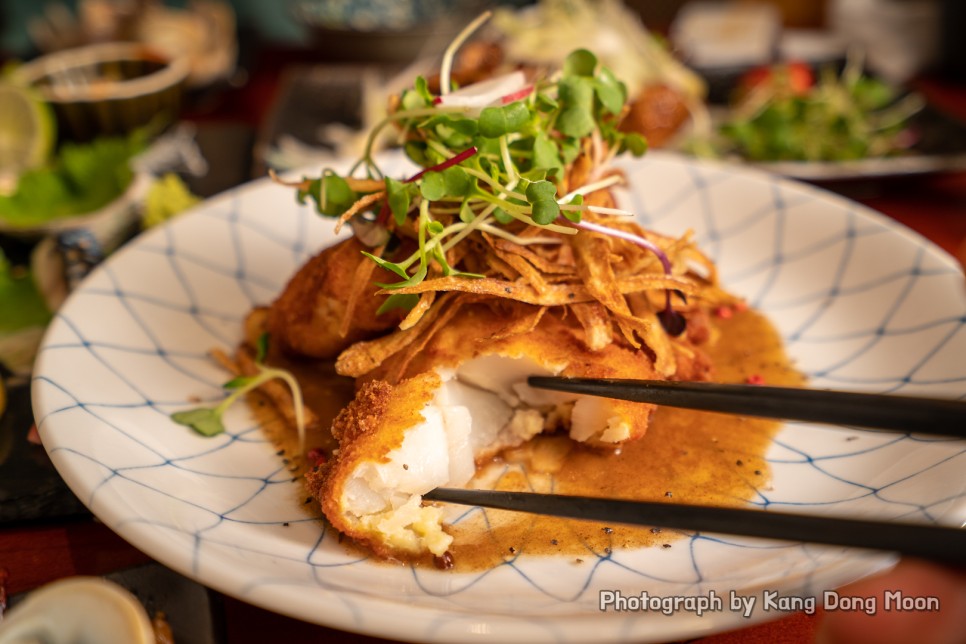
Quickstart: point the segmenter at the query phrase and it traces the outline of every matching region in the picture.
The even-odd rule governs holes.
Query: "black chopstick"
[[[527,382],[532,387],[670,406],[753,416],[824,423],[893,431],[923,433],[966,438],[966,400],[924,398],[908,396],[755,385],[613,379],[572,378],[531,376]]]
[[[533,513],[576,519],[726,534],[895,552],[955,565],[966,565],[966,529],[920,524],[885,521],[863,520],[745,509],[532,493],[438,488],[422,496],[427,500]]]

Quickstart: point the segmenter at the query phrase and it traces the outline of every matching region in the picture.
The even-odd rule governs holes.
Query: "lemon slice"
[[[25,170],[42,165],[50,155],[55,143],[56,126],[52,108],[31,89],[14,83],[0,81],[0,174],[18,175]]]

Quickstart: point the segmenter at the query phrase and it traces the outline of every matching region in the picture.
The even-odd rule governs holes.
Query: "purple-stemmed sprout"
[[[465,160],[470,158],[476,154],[478,150],[474,145],[451,157],[438,164],[424,169],[407,179],[404,183],[411,183],[418,180],[427,173],[435,171],[439,172],[456,165]]]

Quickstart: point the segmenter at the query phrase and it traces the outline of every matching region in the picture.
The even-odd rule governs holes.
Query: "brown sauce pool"
[[[476,478],[500,489],[737,507],[754,498],[757,490],[768,488],[771,473],[764,456],[781,423],[768,420],[663,407],[656,411],[645,436],[614,453],[591,450],[560,436],[542,436],[521,447],[507,452],[481,469]],[[572,520],[495,510],[471,513],[448,528],[455,538],[450,550],[456,571],[480,570],[523,555],[567,555],[578,562],[618,549],[654,546],[670,548],[681,535],[671,530]],[[716,382],[743,382],[752,377],[771,385],[802,386],[805,380],[786,357],[779,335],[764,316],[750,309],[715,321],[721,335],[708,351],[715,365]],[[331,367],[272,360],[277,365],[291,370],[301,384],[307,404],[321,417],[325,427],[352,396],[353,381],[336,376]],[[264,403],[257,406],[260,418],[296,476],[304,471],[306,459],[298,455],[297,440]],[[307,446],[332,450],[332,437],[321,433],[308,437]],[[454,507],[451,516],[455,518],[466,512],[466,508]]]

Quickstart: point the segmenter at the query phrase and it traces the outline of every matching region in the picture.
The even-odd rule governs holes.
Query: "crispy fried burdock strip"
[[[358,193],[364,193],[377,192],[385,188],[385,181],[380,179],[365,179],[350,177],[346,177],[345,180],[351,190]]]
[[[575,269],[573,264],[560,261],[553,261],[529,248],[503,239],[493,238],[493,245],[494,249],[504,253],[517,255],[525,259],[542,273],[549,275],[575,275]],[[555,245],[554,250],[559,256],[563,248]]]
[[[433,338],[437,332],[447,325],[460,309],[462,305],[473,298],[448,296],[443,295],[435,308],[440,309],[438,314],[416,339],[403,348],[398,358],[383,378],[394,384],[401,381],[410,363],[425,347]]]
[[[612,312],[623,315],[630,315],[630,309],[620,289],[611,261],[611,246],[609,240],[590,233],[582,233],[574,237],[571,243],[574,249],[578,276],[592,297]]]
[[[653,333],[648,324],[634,317],[620,288],[611,261],[611,245],[609,240],[593,234],[580,234],[571,242],[574,249],[578,275],[592,297],[610,311],[617,325],[628,344],[635,348],[640,348],[639,336],[656,354],[655,360],[658,370],[664,373],[668,368],[668,353],[662,350],[661,344],[655,345],[647,341]]]
[[[494,247],[493,251],[495,255],[515,270],[523,280],[527,281],[534,289],[538,294],[543,295],[547,292],[548,284],[539,271],[525,259],[519,255],[504,252]]]
[[[415,325],[432,306],[436,297],[436,291],[429,291],[431,292],[422,293],[417,303],[402,322],[397,326],[401,330],[406,330]]]
[[[513,282],[492,278],[470,279],[450,276],[427,280],[415,285],[396,289],[378,291],[379,294],[406,293],[422,293],[430,291],[463,292],[477,295],[503,298],[541,306],[558,306],[595,300],[587,288],[580,284],[551,284],[547,286],[547,292],[542,295],[529,285],[522,282]],[[674,276],[666,276],[658,274],[646,274],[618,280],[618,287],[622,294],[655,289],[675,289],[689,295],[700,293],[701,288],[689,280]]]
[[[443,306],[444,297],[440,297],[434,306],[430,307],[417,323],[405,330],[397,330],[387,335],[372,340],[357,342],[346,349],[336,358],[336,371],[341,375],[353,377],[359,377],[371,371],[378,366],[387,358],[404,349],[414,342],[420,339],[420,335],[426,332],[447,307]],[[401,292],[400,288],[392,292]]]
[[[343,225],[356,215],[375,203],[386,197],[386,190],[369,194],[362,197],[358,200],[348,209],[341,215],[335,227],[335,233],[339,233]]]
[[[511,321],[509,324],[490,336],[488,340],[492,341],[504,339],[517,335],[525,334],[534,331],[547,311],[547,307],[538,306],[536,307],[529,305],[511,301],[510,305],[516,310],[507,316]]]
[[[664,330],[655,316],[638,317],[631,314],[624,315],[612,313],[626,338],[628,334],[636,334],[647,348],[654,354],[654,369],[664,377],[669,377],[675,374],[677,367],[673,350],[674,344]],[[639,344],[631,344],[637,348]]]
[[[590,350],[596,351],[601,349],[613,342],[612,322],[608,316],[606,308],[598,302],[575,303],[569,307],[584,331],[585,342]]]
[[[355,310],[359,302],[360,297],[365,289],[361,288],[351,288],[346,302],[346,306],[339,329],[339,333],[342,338],[346,337],[350,331],[354,318]],[[369,284],[376,265],[374,261],[362,261],[357,265],[352,279],[354,284],[359,285],[364,285]],[[385,245],[372,249],[372,254],[377,257],[381,258],[385,250]]]

